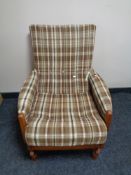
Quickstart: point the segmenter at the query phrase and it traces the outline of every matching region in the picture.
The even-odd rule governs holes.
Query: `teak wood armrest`
[[[21,131],[23,139],[25,140],[25,131],[27,123],[25,119],[25,114],[24,113],[20,113],[19,115],[18,113],[18,118]]]

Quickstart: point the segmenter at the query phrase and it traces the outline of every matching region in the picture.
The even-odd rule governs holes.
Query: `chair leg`
[[[37,155],[34,151],[29,151],[29,155],[32,160],[36,160],[38,156]]]
[[[94,149],[92,153],[92,159],[96,160],[98,157],[102,149],[103,148],[96,148],[98,149]]]

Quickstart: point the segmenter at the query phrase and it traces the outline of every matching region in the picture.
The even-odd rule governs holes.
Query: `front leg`
[[[33,160],[36,160],[38,156],[37,155],[34,151],[29,151],[30,158]]]
[[[103,148],[96,148],[98,149],[94,149],[92,153],[92,159],[96,160],[100,154],[100,153],[102,149]]]

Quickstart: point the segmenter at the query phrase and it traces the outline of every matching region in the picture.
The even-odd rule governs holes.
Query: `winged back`
[[[83,25],[31,25],[30,30],[34,59],[34,65],[37,70],[39,74],[39,82],[40,90],[47,92],[56,93],[74,93],[83,91],[87,90],[88,86],[86,80],[85,80],[87,72],[91,68],[94,45],[95,34],[96,26],[94,25],[88,25]]]

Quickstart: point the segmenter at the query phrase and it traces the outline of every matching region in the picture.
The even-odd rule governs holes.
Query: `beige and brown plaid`
[[[89,74],[89,83],[91,87],[93,97],[96,104],[98,110],[102,117],[105,118],[106,114],[106,111],[112,111],[112,103],[111,96],[109,90],[104,81],[98,73],[97,73],[92,69]]]
[[[69,94],[73,93],[84,92],[88,90],[88,83],[84,80],[87,73],[89,68],[91,67],[92,57],[94,46],[94,38],[96,27],[93,25],[80,25],[76,26],[72,25],[58,26],[47,26],[31,25],[30,29],[32,41],[32,45],[34,54],[34,63],[39,75],[39,92],[51,93],[60,94]]]
[[[26,118],[26,120],[31,110],[31,108],[34,102],[36,93],[37,93],[37,89],[38,81],[37,71],[34,69],[32,72],[32,73],[29,77],[24,83],[24,84],[21,89],[20,92],[18,102],[18,113],[24,113]]]
[[[107,135],[107,129],[105,124],[101,117],[100,117],[92,98],[92,96],[87,93],[83,94],[50,94],[47,93],[43,94],[39,94],[32,109],[28,122],[29,123],[26,129],[26,135],[25,135],[28,145],[45,146],[70,146],[90,144],[100,144],[105,143]]]
[[[26,141],[28,145],[39,146],[65,146],[91,144],[100,144],[105,143],[107,136],[107,128],[103,120],[100,115],[105,115],[106,110],[111,110],[111,99],[104,81],[100,77],[96,79],[91,67],[94,44],[94,40],[96,27],[93,25],[65,25],[61,26],[39,25],[32,25],[30,28],[34,58],[35,70],[24,85],[19,95],[18,112],[22,112],[26,114],[27,123],[28,123],[25,134]],[[92,89],[93,97],[89,90]]]

